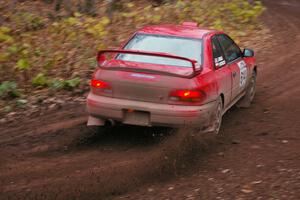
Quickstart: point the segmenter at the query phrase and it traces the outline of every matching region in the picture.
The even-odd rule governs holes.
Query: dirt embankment
[[[272,47],[260,50],[258,55],[259,73],[257,96],[251,108],[241,110],[233,108],[226,114],[221,132],[224,135],[216,138],[208,137],[194,139],[188,130],[173,134],[167,129],[128,127],[115,128],[110,135],[98,136],[84,126],[86,118],[83,105],[77,105],[37,118],[28,118],[18,122],[13,122],[0,128],[0,199],[69,199],[73,198],[84,199],[119,198],[118,195],[131,199],[161,199],[165,198],[180,199],[184,198],[209,199],[300,199],[300,152],[299,118],[300,88],[300,71],[298,65],[300,57],[300,3],[295,1],[271,1],[264,1],[268,9],[262,19],[269,27],[273,35],[271,39]],[[128,191],[134,190],[141,185],[140,190],[124,195]]]

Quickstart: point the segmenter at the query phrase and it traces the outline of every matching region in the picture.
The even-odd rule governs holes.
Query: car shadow
[[[142,146],[140,147],[150,146],[158,144],[164,140],[174,132],[176,131],[175,129],[162,127],[147,127],[128,125],[118,125],[111,127],[103,133],[91,128],[91,129],[87,127],[87,132],[82,134],[75,138],[72,142],[72,146],[78,147],[85,148],[93,146],[110,146],[114,145],[129,146]]]

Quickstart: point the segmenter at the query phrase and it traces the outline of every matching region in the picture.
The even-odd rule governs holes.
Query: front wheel
[[[250,107],[251,104],[254,98],[256,89],[256,74],[257,73],[253,72],[251,78],[251,79],[247,87],[245,96],[240,100],[239,101],[236,105],[238,108],[246,108]]]

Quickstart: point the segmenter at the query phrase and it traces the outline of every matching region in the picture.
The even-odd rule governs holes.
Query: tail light
[[[90,83],[93,93],[98,94],[104,94],[102,93],[110,94],[112,93],[112,89],[110,85],[106,82],[101,80],[93,79],[92,79]]]
[[[204,92],[203,91],[195,90],[175,90],[170,93],[170,100],[174,101],[178,101],[195,102],[199,102],[204,100],[205,96]]]
[[[91,82],[91,86],[94,88],[102,88],[100,89],[110,88],[109,84],[105,82],[100,80],[92,79]]]

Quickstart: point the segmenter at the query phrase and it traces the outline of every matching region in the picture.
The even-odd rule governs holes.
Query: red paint
[[[213,31],[214,30],[206,29],[200,29],[197,27],[191,26],[171,25],[157,25],[155,26],[147,26],[137,31],[137,33],[155,34],[164,35],[168,35],[182,37],[194,38],[199,39],[203,38],[204,35]]]
[[[220,95],[224,96],[224,107],[228,106],[238,95],[242,94],[245,88],[238,88],[238,82],[233,75],[234,71],[238,77],[240,76],[240,71],[236,64],[241,61],[246,62],[248,74],[246,78],[250,77],[255,65],[255,57],[250,57],[246,58],[242,57],[231,63],[227,63],[219,69],[215,69],[212,50],[211,38],[216,35],[225,33],[219,31],[199,28],[191,24],[183,25],[168,25],[146,26],[135,33],[154,34],[202,39],[203,43],[203,47],[202,51],[203,55],[201,70],[196,70],[197,61],[182,57],[160,52],[146,52],[127,50],[122,49],[116,50],[106,50],[98,52],[98,59],[100,66],[93,76],[96,78],[103,78],[108,83],[116,81],[125,82],[131,81],[129,84],[137,83],[143,86],[151,88],[158,87],[170,89],[169,94],[174,95],[184,100],[186,94],[189,99],[202,99],[197,104],[204,104],[216,100]],[[121,53],[152,56],[170,58],[182,60],[190,62],[193,68],[187,68],[172,66],[143,63],[112,59],[108,62],[103,62],[103,55],[109,53],[114,55]],[[146,75],[159,76],[159,81],[154,81]],[[145,74],[145,76],[131,76],[132,73],[136,73]],[[111,72],[110,68],[116,66],[117,73]],[[187,102],[181,103],[187,105],[195,105],[195,102]],[[180,104],[173,101],[168,101],[167,104]],[[136,99],[135,94],[128,97],[129,98]],[[235,93],[232,92],[233,88],[237,88]],[[114,94],[113,83],[112,90]],[[175,74],[175,78],[171,76]],[[130,91],[127,87],[126,91]],[[202,97],[205,93],[205,98]],[[143,90],[137,90],[140,92]],[[150,101],[155,101],[151,99]]]
[[[198,23],[194,22],[183,22],[182,25],[185,26],[198,27]]]

